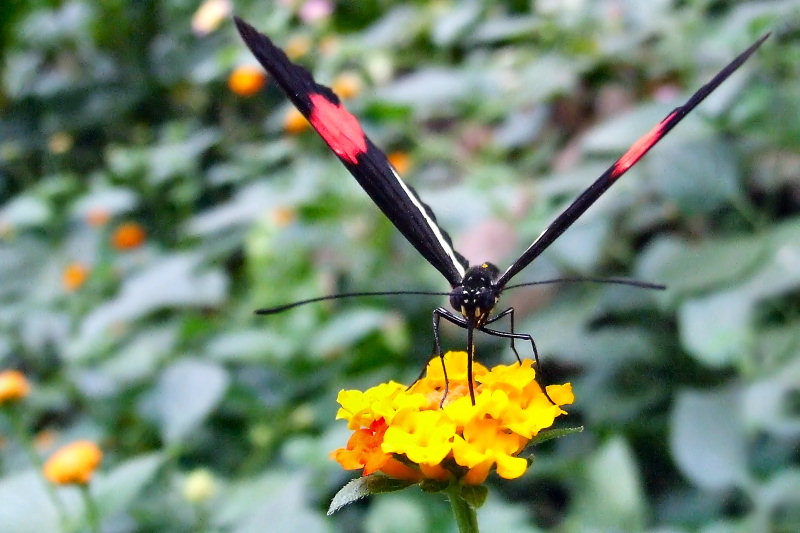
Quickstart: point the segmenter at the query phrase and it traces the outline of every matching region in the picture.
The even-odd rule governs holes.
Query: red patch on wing
[[[357,163],[357,155],[367,151],[366,138],[362,129],[356,118],[345,109],[341,104],[337,105],[331,102],[321,94],[316,93],[309,96],[313,107],[310,116],[310,122],[315,129],[340,158],[353,164]]]
[[[611,180],[615,179],[624,173],[636,163],[654,144],[660,140],[663,135],[665,125],[671,120],[675,113],[674,111],[633,144],[623,156],[619,158],[615,165],[611,175]]]

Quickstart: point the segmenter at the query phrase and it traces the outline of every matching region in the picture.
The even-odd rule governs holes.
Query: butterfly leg
[[[546,390],[546,386],[549,381],[546,377],[546,375],[541,366],[535,342],[530,334],[515,333],[513,330],[513,318],[512,319],[512,332],[506,332],[483,327],[478,329],[490,335],[502,338],[509,338],[513,341],[515,339],[530,342],[533,351],[537,372],[540,377],[538,381],[542,386],[542,390],[549,401],[554,405],[557,404],[551,399]],[[511,308],[505,311],[487,323],[492,322],[501,316],[506,314]],[[513,317],[513,310],[511,315]]]
[[[433,350],[435,355],[438,355],[442,363],[446,386],[445,392],[447,392],[448,383],[446,369],[444,362],[444,355],[441,346],[439,331],[440,321],[442,317],[451,322],[462,327],[466,327],[466,321],[454,315],[444,308],[440,307],[433,310],[433,322],[432,322],[434,337],[434,343]],[[409,388],[423,377],[427,368],[427,361],[418,376],[409,387]]]
[[[445,381],[445,387],[444,394],[440,403],[440,407],[443,405],[449,391],[449,382],[444,361],[444,355],[441,346],[439,331],[440,319],[442,318],[460,327],[470,329],[466,320],[452,313],[443,307],[434,309],[433,314],[434,349],[441,361],[443,369]],[[474,394],[471,382],[470,384],[470,392],[473,404],[474,406]],[[471,330],[469,336],[470,342],[469,348],[472,352],[471,334]],[[417,380],[421,378],[425,371],[424,367]],[[470,373],[471,371],[471,354],[470,356]]]
[[[487,320],[486,324],[490,324],[508,315],[510,319],[510,332],[513,336],[515,334],[514,317],[515,308],[511,307],[493,317]],[[521,359],[515,347],[514,341],[516,337],[512,336],[510,339],[510,346],[518,361],[521,363]],[[535,359],[538,366],[538,353],[535,344],[531,338],[531,342]]]

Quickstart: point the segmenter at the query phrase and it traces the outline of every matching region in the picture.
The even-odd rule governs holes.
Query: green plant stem
[[[38,473],[42,481],[45,491],[56,509],[61,529],[65,531],[68,521],[68,515],[65,507],[52,484],[44,477],[43,468],[43,462],[36,450],[32,439],[27,431],[21,419],[19,411],[12,406],[5,410],[12,425],[15,435],[33,467]]]
[[[100,525],[98,509],[89,489],[89,484],[81,484],[80,489],[84,502],[85,506],[86,520],[92,533],[100,533]]]
[[[459,533],[471,533],[479,531],[478,527],[476,511],[461,495],[461,486],[456,483],[452,483],[447,490],[448,497],[452,511],[456,519]]]

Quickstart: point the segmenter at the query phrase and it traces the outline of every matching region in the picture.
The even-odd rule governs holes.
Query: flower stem
[[[33,441],[26,429],[19,413],[15,409],[11,409],[6,412],[10,421],[14,432],[21,446],[25,452],[31,464],[37,472],[41,479],[46,493],[55,507],[62,530],[66,529],[68,515],[64,504],[58,495],[53,485],[44,477],[42,460],[35,448]]]
[[[447,490],[448,498],[450,502],[451,508],[456,519],[459,533],[476,533],[479,531],[475,509],[461,496],[461,485],[457,483],[451,483]]]
[[[100,533],[100,526],[98,509],[89,489],[88,483],[86,484],[80,484],[80,491],[83,497],[86,514],[86,519],[90,528],[93,533]]]

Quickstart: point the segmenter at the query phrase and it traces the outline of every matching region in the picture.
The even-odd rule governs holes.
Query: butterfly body
[[[500,296],[500,290],[495,284],[500,272],[496,266],[487,262],[477,265],[468,268],[461,283],[451,291],[449,300],[452,307],[474,328],[479,328],[486,324]]]

